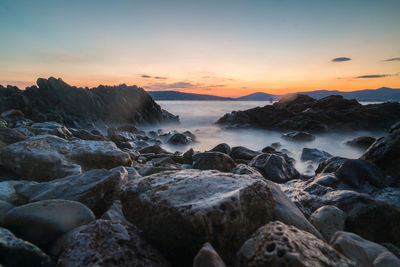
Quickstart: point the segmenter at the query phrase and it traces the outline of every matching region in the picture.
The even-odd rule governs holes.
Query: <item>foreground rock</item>
[[[6,88],[0,85],[0,112],[15,109],[21,110],[27,118],[40,122],[47,121],[55,121],[68,126],[88,125],[111,122],[116,123],[155,123],[163,121],[178,121],[178,118],[167,112],[163,111],[143,89],[135,86],[127,86],[123,84],[118,86],[105,86],[101,85],[96,88],[89,89],[73,87],[61,80],[50,77],[48,80],[40,78],[37,81],[37,85],[21,90],[16,87],[10,86]]]
[[[34,245],[15,236],[13,233],[6,229],[0,227],[0,265],[13,267],[22,266],[42,267],[43,266],[53,266],[52,260],[40,249]]]
[[[350,259],[356,262],[357,266],[400,266],[400,259],[390,252],[384,247],[378,244],[368,241],[353,233],[339,231],[334,234],[330,243],[334,248]]]
[[[193,168],[195,169],[206,170],[218,170],[222,172],[229,172],[237,165],[231,157],[224,153],[218,152],[205,152],[203,153],[198,153],[193,156]]]
[[[84,205],[74,201],[60,200],[45,200],[13,208],[13,209],[8,212],[2,221],[2,225],[18,236],[42,248],[46,248],[61,235],[81,225],[87,224],[95,219],[94,214]]]
[[[286,225],[278,221],[274,221],[260,228],[252,235],[250,239],[246,241],[240,249],[237,255],[237,262],[236,266],[252,266],[256,267],[267,266],[275,267],[282,266],[356,266],[351,261],[324,242],[314,236],[295,227]]]
[[[379,139],[363,154],[362,158],[369,161],[373,163],[382,169],[386,175],[390,175],[394,180],[394,185],[400,188],[400,128],[393,127],[393,129],[389,135],[385,137]]]
[[[128,153],[124,152],[119,149],[111,142],[78,140],[68,141],[58,137],[50,135],[38,136],[7,146],[0,153],[0,159],[3,165],[28,180],[45,181],[70,175],[77,174],[93,169],[99,169],[103,168],[110,169],[119,166],[130,166],[132,161]]]
[[[255,151],[242,146],[238,146],[236,147],[232,147],[230,154],[231,157],[235,160],[242,160],[249,161],[251,160],[258,155],[262,153]]]
[[[94,214],[99,215],[103,213],[112,205],[115,200],[119,198],[121,186],[126,183],[128,179],[128,172],[123,168],[115,168],[117,169],[107,170],[102,169],[98,170],[92,170],[80,175],[74,175],[46,182],[39,183],[35,182],[31,182],[15,185],[14,187],[21,201],[30,202],[34,202],[42,200],[55,199],[61,199],[77,201],[82,203],[92,210]]]
[[[203,244],[208,241],[217,249],[224,260],[228,262],[243,242],[259,227],[272,219],[274,203],[273,196],[266,183],[259,179],[255,179],[245,175],[238,175],[213,171],[184,170],[175,172],[165,172],[131,181],[124,187],[122,197],[123,212],[128,220],[142,229],[146,237],[150,242],[158,247],[171,261],[174,265],[181,266],[191,265],[193,259]]]
[[[73,241],[68,245],[60,256],[58,260],[57,266],[62,267],[89,266],[144,266],[165,267],[170,265],[168,263],[158,251],[153,248],[145,241],[141,237],[137,229],[132,225],[119,222],[114,222],[107,220],[97,220],[87,225],[82,227],[74,234]]]
[[[355,100],[346,100],[342,96],[334,95],[317,100],[305,95],[299,95],[289,95],[281,98],[279,102],[273,104],[242,111],[236,111],[226,114],[217,121],[218,124],[230,127],[255,127],[273,130],[294,131],[323,132],[329,130],[381,130],[388,129],[393,123],[397,122],[400,115],[400,103],[390,102],[380,104],[362,105]]]
[[[284,154],[264,153],[257,156],[251,161],[249,165],[257,170],[268,180],[279,183],[283,183],[293,179],[299,178],[300,174],[295,168],[291,160]]]
[[[211,245],[210,243],[205,243],[196,256],[193,263],[193,267],[225,267],[225,264],[218,254]]]

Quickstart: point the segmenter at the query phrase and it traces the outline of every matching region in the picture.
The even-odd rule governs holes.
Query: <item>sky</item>
[[[385,87],[400,88],[400,0],[394,0],[231,0],[130,0],[79,0],[0,0],[0,85],[12,84],[23,88],[34,84],[39,77],[59,77],[69,84],[84,87],[93,87],[103,84],[109,85],[120,84],[137,85],[149,90],[170,90],[226,96],[240,96],[255,92],[264,92],[276,94],[324,89],[347,91]]]

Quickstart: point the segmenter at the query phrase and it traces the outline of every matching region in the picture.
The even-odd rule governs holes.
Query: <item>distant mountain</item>
[[[233,98],[225,97],[221,97],[212,95],[202,94],[186,93],[175,91],[147,91],[148,94],[155,100],[197,100],[218,101],[223,101],[236,100]]]
[[[377,89],[370,89],[348,92],[344,92],[333,90],[332,91],[326,90],[322,90],[303,92],[297,92],[300,94],[308,95],[316,99],[320,99],[330,95],[341,95],[347,99],[355,99],[359,101],[369,101],[373,102],[392,101],[400,101],[400,89],[395,89],[384,87]],[[214,96],[214,95],[186,93],[175,91],[146,91],[152,96],[154,100],[199,100],[230,101],[234,100],[241,101],[262,101],[279,100],[283,95],[276,95],[260,92],[253,93],[248,95],[236,98]]]
[[[275,100],[279,99],[279,96],[266,93],[262,92],[258,92],[244,96],[236,98],[236,100],[243,101],[268,101]]]
[[[395,89],[384,87],[377,89],[370,89],[348,92],[322,90],[306,92],[300,92],[301,94],[305,94],[310,96],[316,99],[319,99],[331,95],[341,95],[345,98],[350,99],[355,99],[359,101],[396,101],[400,101],[400,89]]]

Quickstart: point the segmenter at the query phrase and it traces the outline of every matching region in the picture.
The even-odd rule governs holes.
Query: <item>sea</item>
[[[214,124],[217,120],[225,114],[235,110],[244,110],[259,106],[271,105],[272,103],[268,101],[156,101],[162,108],[176,115],[179,115],[180,121],[180,125],[164,125],[157,127],[162,129],[166,132],[174,130],[181,131],[189,130],[196,135],[196,142],[186,147],[174,146],[166,144],[165,148],[172,152],[177,151],[184,151],[192,147],[196,151],[206,151],[211,149],[219,143],[226,143],[231,146],[243,146],[255,150],[259,150],[276,142],[281,143],[281,147],[290,151],[290,156],[296,160],[296,168],[301,172],[305,172],[309,163],[302,162],[300,158],[303,148],[316,148],[327,152],[334,156],[339,156],[349,158],[359,158],[365,151],[346,145],[345,142],[359,136],[367,135],[377,137],[383,136],[385,132],[372,132],[362,131],[347,133],[336,132],[316,135],[316,140],[309,142],[293,142],[282,139],[283,132],[255,129],[232,129],[234,130],[223,129]],[[360,102],[363,104],[370,104],[373,102]]]

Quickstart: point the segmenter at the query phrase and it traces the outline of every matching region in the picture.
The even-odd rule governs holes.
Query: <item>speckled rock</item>
[[[6,229],[0,227],[0,264],[8,267],[27,266],[37,267],[48,266],[53,266],[52,260],[40,249],[34,245],[15,236],[13,233]]]
[[[123,152],[116,147],[114,143],[103,141],[94,141],[78,140],[68,141],[58,137],[50,135],[36,136],[8,146],[0,152],[0,159],[3,165],[28,180],[42,181],[46,181],[71,175],[94,169],[104,168],[109,169],[119,166],[129,166],[132,162],[128,153]]]
[[[310,217],[310,222],[315,226],[317,230],[319,230],[325,239],[329,241],[335,232],[343,230],[346,218],[346,216],[344,212],[338,208],[332,205],[326,205],[316,210]]]
[[[87,225],[82,227],[74,236],[73,240],[59,257],[57,265],[59,267],[94,266],[128,266],[137,267],[141,266],[158,267],[167,267],[169,264],[158,251],[151,247],[147,242],[143,240],[135,227],[131,225],[119,222],[114,222],[107,220],[97,220]]]
[[[327,244],[308,233],[298,229],[293,226],[288,226],[278,221],[274,221],[260,228],[254,233],[250,239],[245,242],[238,252],[236,266],[249,266],[256,267],[269,266],[273,267],[288,266],[342,266],[355,266],[354,263]]]
[[[260,179],[255,179],[245,175],[239,175],[214,171],[183,170],[175,172],[168,171],[131,181],[124,187],[121,200],[125,217],[140,228],[151,243],[157,246],[163,254],[169,258],[174,265],[181,266],[191,265],[194,257],[203,244],[208,241],[217,249],[224,260],[228,262],[243,242],[259,227],[272,219],[274,202],[272,194],[265,182]]]

